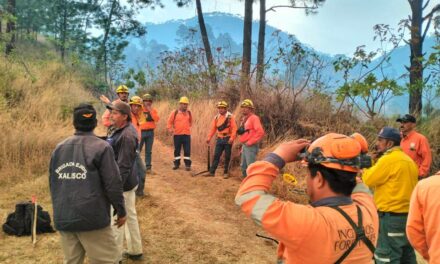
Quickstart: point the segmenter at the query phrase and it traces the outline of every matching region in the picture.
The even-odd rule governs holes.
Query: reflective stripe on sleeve
[[[276,198],[274,196],[267,194],[265,194],[260,196],[260,197],[254,206],[252,210],[251,215],[252,219],[259,225],[261,226],[262,224],[262,219],[269,206],[271,205]]]
[[[379,257],[375,254],[374,253],[374,258],[379,261],[386,262],[391,262],[390,259],[391,258],[383,258]]]
[[[266,192],[259,190],[255,190],[257,191],[252,191],[244,194],[235,199],[235,201],[236,205],[240,206],[245,202],[255,197],[256,196],[260,195],[264,195],[265,193]]]
[[[390,233],[390,232],[386,234],[390,237],[401,237],[405,236],[405,233]]]

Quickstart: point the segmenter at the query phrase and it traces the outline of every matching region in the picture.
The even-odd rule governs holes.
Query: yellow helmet
[[[144,94],[142,97],[143,101],[152,101],[153,99],[153,98],[150,94],[146,93],[148,94]]]
[[[220,107],[227,108],[228,107],[228,103],[225,101],[219,101],[217,104],[217,108],[222,108]]]
[[[143,104],[142,98],[138,96],[134,96],[132,97],[131,98],[129,104],[132,105],[138,105],[142,106]]]
[[[117,87],[116,92],[117,93],[129,93],[129,90],[127,86],[125,85],[121,85]]]
[[[189,99],[185,96],[184,96],[180,98],[179,103],[188,104],[189,104]]]
[[[244,108],[250,108],[254,109],[254,105],[252,101],[250,99],[246,99],[241,103],[241,107]]]

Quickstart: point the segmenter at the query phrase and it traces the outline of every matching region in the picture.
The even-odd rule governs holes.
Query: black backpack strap
[[[230,127],[230,121],[231,117],[228,115],[225,120],[221,125],[217,127],[217,129],[219,132],[229,127]]]
[[[174,114],[173,123],[174,126],[176,118],[178,111],[179,110],[175,110]]]
[[[330,208],[332,208],[338,211],[349,223],[354,230],[356,235],[356,237],[353,243],[335,263],[335,264],[339,264],[343,262],[348,255],[352,252],[360,240],[361,240],[365,243],[372,253],[374,253],[375,249],[375,248],[372,242],[366,237],[365,232],[363,225],[362,211],[358,205],[356,205],[358,217],[358,224],[357,226],[347,213],[337,206],[330,206]]]
[[[148,112],[144,112],[145,116],[145,120],[148,122],[153,122],[154,120],[151,115],[151,113],[149,110]]]

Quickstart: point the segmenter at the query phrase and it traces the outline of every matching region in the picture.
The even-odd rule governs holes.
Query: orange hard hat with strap
[[[355,172],[359,172],[360,168],[365,168],[371,166],[371,157],[362,154],[363,147],[361,145],[356,139],[342,134],[330,133],[317,139],[309,146],[305,155],[305,162],[311,165],[319,164],[325,167],[344,171]]]

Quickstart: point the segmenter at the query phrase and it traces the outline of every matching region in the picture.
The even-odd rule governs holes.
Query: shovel
[[[192,174],[193,177],[196,176],[206,173],[210,171],[210,147],[208,144],[207,159],[207,170],[206,170]]]

